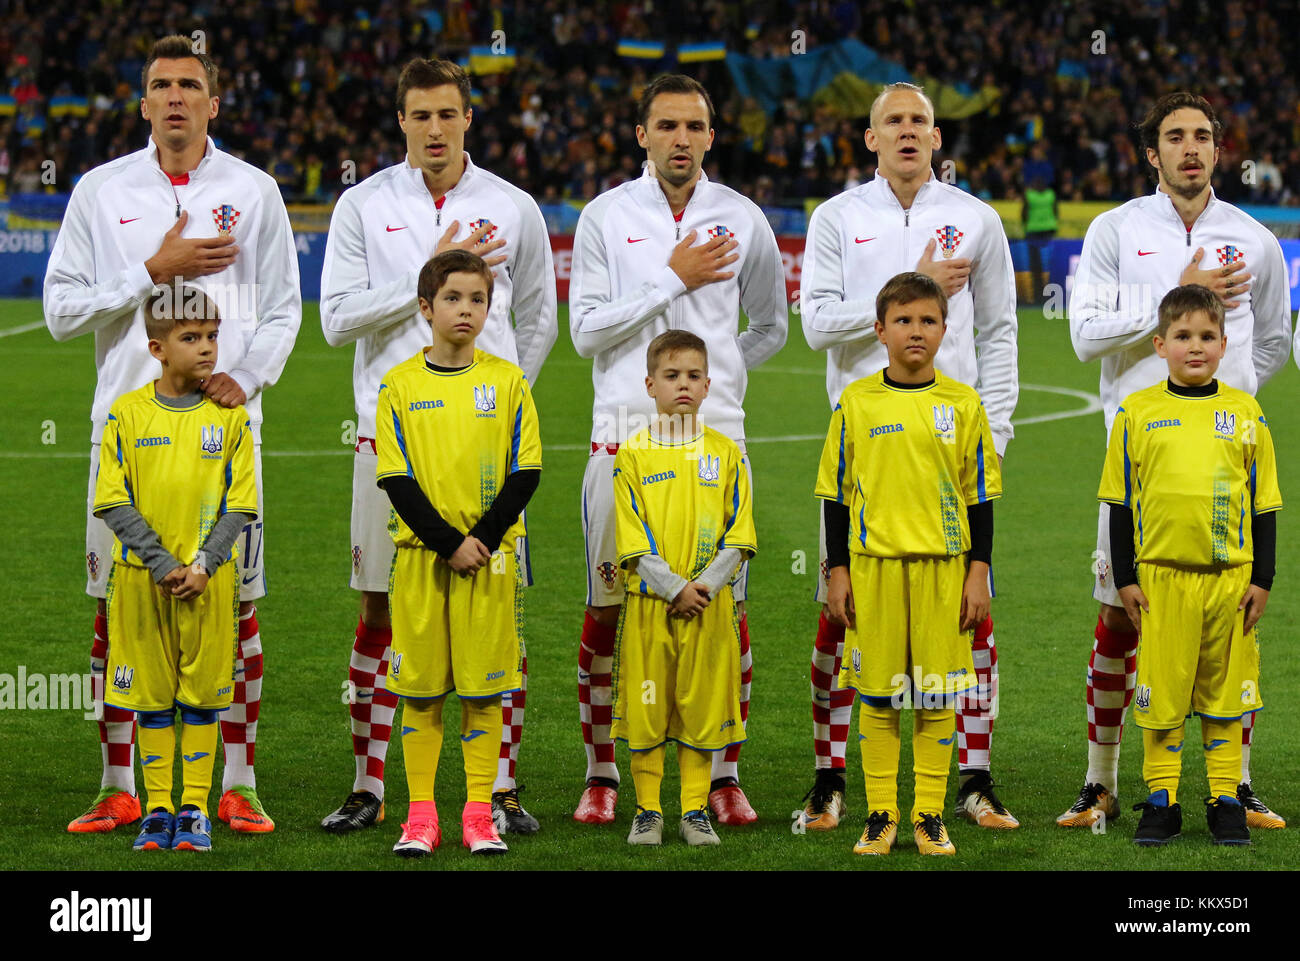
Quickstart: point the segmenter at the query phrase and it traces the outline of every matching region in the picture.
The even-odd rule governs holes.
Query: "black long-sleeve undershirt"
[[[423,544],[445,559],[450,559],[467,535],[453,526],[439,513],[413,478],[398,476],[387,478],[382,485],[399,516]],[[468,534],[477,537],[491,551],[496,551],[505,533],[518,517],[536,490],[540,480],[541,469],[519,470],[509,475],[488,509]]]
[[[1138,583],[1134,545],[1134,511],[1130,508],[1111,503],[1109,525],[1111,563],[1116,589]],[[1276,512],[1253,515],[1251,524],[1254,558],[1252,565],[1250,583],[1266,590],[1271,590],[1276,568]]]
[[[849,552],[848,543],[850,528],[850,512],[848,506],[828,500],[822,503],[826,530],[827,558],[828,569],[849,564]],[[993,539],[993,505],[991,501],[967,507],[971,546],[968,557],[970,561],[980,561],[990,564]]]

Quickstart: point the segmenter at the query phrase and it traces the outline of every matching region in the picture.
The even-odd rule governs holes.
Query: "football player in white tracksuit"
[[[1207,100],[1182,91],[1161,97],[1140,127],[1146,155],[1158,178],[1158,190],[1096,217],[1086,235],[1069,302],[1070,333],[1077,356],[1084,362],[1102,358],[1100,390],[1108,433],[1123,397],[1164,380],[1168,371],[1152,345],[1161,299],[1174,286],[1197,283],[1211,288],[1225,304],[1227,349],[1217,375],[1224,383],[1253,394],[1285,364],[1290,346],[1291,319],[1286,265],[1277,238],[1243,211],[1215,197],[1210,181],[1218,156],[1219,124]],[[1135,691],[1138,636],[1121,603],[1110,570],[1109,508],[1103,504],[1099,511],[1097,551],[1094,555],[1094,596],[1101,604],[1087,678],[1088,766],[1084,785],[1072,807],[1056,819],[1060,826],[1090,826],[1100,819],[1118,817],[1117,783],[1119,747],[1125,711]],[[1286,824],[1250,790],[1249,758],[1254,714],[1243,717],[1242,781],[1237,790],[1251,828],[1278,828]]]
[[[257,798],[253,766],[262,673],[261,643],[253,601],[265,595],[261,466],[261,391],[279,379],[302,321],[297,258],[288,216],[277,186],[269,175],[217,149],[207,134],[209,121],[217,116],[216,66],[205,56],[194,54],[189,37],[167,37],[156,44],[147,63],[142,113],[153,129],[148,147],[91,170],[75,186],[49,262],[44,285],[44,312],[50,332],[59,341],[94,332],[97,375],[93,406],[86,544],[87,593],[100,599],[91,658],[96,706],[101,706],[108,642],[104,603],[114,535],[104,521],[90,514],[102,435],[111,403],[160,375],[160,365],[149,353],[142,306],[156,283],[172,283],[177,276],[204,290],[217,305],[222,319],[217,370],[203,386],[204,392],[222,406],[246,405],[255,442],[259,498],[258,519],[245,527],[237,542],[241,600],[234,703],[221,719],[225,761],[219,816],[237,830],[263,834],[274,827]],[[109,831],[140,816],[133,771],[134,719],[130,712],[105,707],[100,724],[103,771],[101,794],[88,812],[68,826],[74,832]]]
[[[801,285],[801,316],[805,336],[812,349],[827,351],[827,391],[833,409],[847,384],[887,367],[887,352],[874,333],[876,295],[890,278],[903,271],[920,270],[938,281],[949,297],[947,329],[935,360],[938,370],[977,389],[985,406],[999,459],[1013,435],[1011,420],[1018,398],[1016,298],[1009,246],[998,214],[984,202],[934,177],[930,156],[942,143],[928,97],[911,83],[887,86],[873,105],[865,143],[879,158],[875,179],[846,191],[817,207],[810,218]],[[823,606],[811,664],[816,774],[803,816],[807,829],[833,830],[844,813],[844,769],[854,692],[840,690],[837,681],[846,625],[832,621],[827,610],[826,530],[823,517],[817,599]],[[989,770],[991,738],[997,703],[997,661],[991,616],[974,631],[973,655],[980,686],[956,702],[960,778],[956,812],[992,829],[1019,826],[995,795]]]
[[[547,228],[536,202],[524,191],[473,164],[464,149],[464,135],[472,120],[469,81],[461,68],[447,61],[414,60],[403,71],[398,83],[399,121],[407,138],[407,157],[343,193],[332,215],[322,279],[321,320],[325,338],[333,347],[356,343],[353,376],[358,432],[354,462],[351,525],[352,587],[363,594],[350,665],[351,716],[356,770],[352,792],[341,807],[321,821],[326,830],[342,834],[383,820],[384,765],[397,698],[384,689],[391,635],[387,595],[394,545],[387,528],[391,502],[376,484],[375,421],[380,379],[391,369],[429,344],[430,331],[418,308],[417,281],[421,269],[436,252],[455,247],[473,250],[494,267],[494,288],[488,320],[476,344],[482,349],[519,365],[533,384],[557,336],[555,275]],[[533,833],[539,825],[518,803],[515,769],[522,729],[527,670],[525,661],[524,690],[503,696],[503,739],[492,807],[499,832]],[[527,568],[526,545],[521,545],[519,556]]]
[[[583,482],[582,517],[587,549],[587,608],[579,654],[579,702],[587,760],[587,783],[574,819],[588,824],[613,821],[619,777],[609,730],[612,706],[611,672],[616,622],[623,595],[623,579],[617,567],[612,470],[617,446],[648,423],[656,410],[644,387],[647,346],[656,335],[672,328],[688,329],[706,341],[711,389],[699,416],[745,449],[743,404],[748,372],[779,351],[786,339],[788,318],[782,261],[773,231],[758,206],[736,192],[707,178],[700,168],[713,137],[713,107],[703,86],[682,75],[663,75],[648,85],[641,99],[637,136],[648,157],[643,176],[600,195],[583,209],[575,235],[570,290],[570,330],[577,353],[593,359],[594,406],[591,454]],[[722,824],[746,824],[757,818],[737,783],[738,744],[715,753],[709,804]],[[747,622],[740,602],[742,666],[742,717],[747,716],[751,672]],[[747,566],[741,565],[733,590],[738,603],[746,597]],[[750,319],[746,331],[738,332],[739,309]]]

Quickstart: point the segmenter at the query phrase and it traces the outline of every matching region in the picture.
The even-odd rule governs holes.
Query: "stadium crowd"
[[[1233,0],[1213,9],[1198,0],[1046,4],[1025,0],[933,4],[888,0],[739,3],[725,0],[623,0],[615,2],[456,0],[423,9],[390,2],[361,5],[320,0],[214,3],[1,0],[0,183],[7,193],[68,192],[71,177],[140,147],[148,133],[138,108],[141,65],[151,40],[167,32],[203,30],[208,51],[220,64],[223,108],[212,129],[223,147],[272,173],[289,201],[331,202],[346,185],[398,160],[402,146],[391,97],[400,66],[413,56],[466,56],[471,45],[489,45],[498,29],[516,57],[512,70],[476,76],[475,142],[483,163],[546,203],[589,198],[639,173],[633,103],[646,80],[677,62],[625,58],[616,51],[621,38],[675,43],[724,42],[728,51],[766,59],[791,55],[792,30],[803,30],[807,50],[851,36],[899,63],[920,82],[941,81],[1001,92],[994,107],[963,120],[939,120],[945,142],[938,159],[955,159],[959,184],[984,199],[1018,198],[1037,176],[1066,200],[1123,200],[1151,189],[1131,125],[1160,93],[1179,87],[1203,92],[1219,112],[1225,126],[1215,187],[1220,197],[1237,202],[1300,204],[1300,96],[1293,71],[1298,41],[1267,0]],[[862,142],[863,117],[843,117],[790,96],[770,113],[738,92],[724,60],[683,65],[715,93],[717,138],[707,166],[763,205],[797,204],[805,197],[828,196],[874,175],[874,161]]]

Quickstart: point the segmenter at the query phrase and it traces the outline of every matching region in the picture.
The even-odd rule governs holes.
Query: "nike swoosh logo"
[[[1139,257],[1152,255],[1159,252],[1155,251],[1142,251],[1140,249],[1137,253]]]
[[[579,671],[578,674],[580,681],[584,681],[589,679],[591,675],[585,672]]]
[[[209,756],[208,752],[200,752],[190,755],[183,755],[184,760],[191,763],[199,760],[205,757]]]
[[[402,230],[407,229],[406,226],[397,227],[387,226],[386,227],[387,232],[394,232]]]
[[[487,733],[486,731],[475,729],[466,735],[461,735],[461,740],[464,742],[468,742],[473,740],[479,736]]]
[[[874,237],[866,238],[859,238],[855,237],[855,243],[860,244],[872,241],[877,238]]]
[[[246,576],[242,579],[242,583],[245,587],[256,581],[259,575],[255,574],[250,576]]]
[[[628,236],[627,241],[630,244],[641,242],[649,238],[640,238],[634,239]]]
[[[123,218],[119,218],[119,223],[123,225],[142,219],[139,217],[134,218],[125,219]]]

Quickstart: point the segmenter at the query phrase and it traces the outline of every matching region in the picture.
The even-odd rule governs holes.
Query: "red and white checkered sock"
[[[749,713],[752,676],[752,655],[746,615],[740,618],[739,624],[741,685],[739,703],[742,727],[747,723]],[[737,766],[742,744],[737,743],[729,746],[723,751],[712,752],[712,764],[711,777],[713,781],[728,779],[739,780]]]
[[[972,646],[972,654],[978,685],[956,699],[956,728],[958,736],[958,765],[960,771],[975,770],[989,771],[992,733],[997,712],[998,682],[997,654],[993,632],[993,622],[991,616],[975,628]]]
[[[843,651],[845,628],[829,621],[823,611],[819,618],[818,630],[811,662],[811,685],[815,757],[816,768],[844,771],[848,729],[851,722],[854,691],[839,689],[838,679]]]
[[[1253,737],[1253,731],[1257,715],[1256,711],[1242,715],[1242,745],[1241,782],[1250,785],[1251,779],[1249,764]]]
[[[578,673],[580,718],[587,760],[587,778],[599,777],[619,782],[614,747],[610,734],[612,719],[612,662],[617,633],[616,625],[604,626],[586,613],[583,627],[579,655],[579,669]]]
[[[1126,710],[1132,699],[1136,682],[1138,634],[1132,631],[1117,631],[1107,628],[1099,616],[1094,635],[1095,640],[1087,675],[1088,765],[1086,782],[1102,784],[1113,792],[1117,791],[1119,751]]]
[[[259,626],[254,609],[239,619],[239,641],[236,653],[233,699],[230,708],[221,714],[220,729],[224,752],[224,766],[222,780],[222,793],[240,784],[256,789],[254,760],[263,676],[263,658]]]
[[[108,653],[108,626],[106,616],[97,614],[94,621],[94,635],[91,654],[91,671],[92,697],[101,745],[102,773],[101,788],[113,788],[135,794],[134,759],[135,717],[133,712],[104,705],[105,676]]]
[[[502,717],[503,725],[497,775],[493,792],[513,790],[516,786],[515,773],[524,720],[527,685],[527,661],[526,656],[522,659],[521,670],[521,688],[517,691],[505,694],[502,698]]]
[[[353,791],[367,791],[382,799],[384,795],[384,766],[398,698],[384,688],[391,642],[391,628],[372,628],[359,621],[349,668],[349,678],[355,695],[349,707],[356,770]]]

